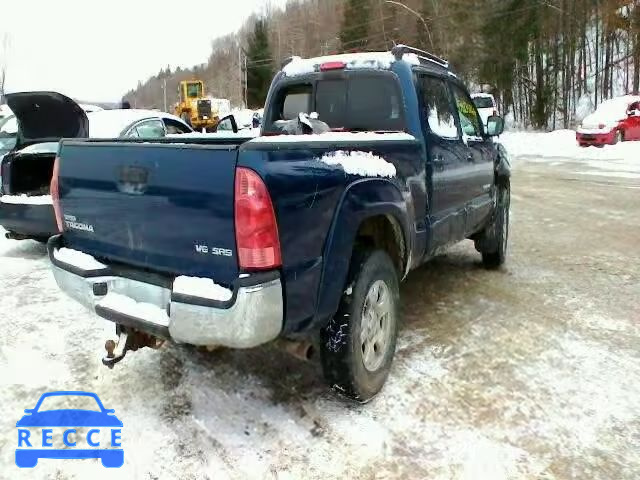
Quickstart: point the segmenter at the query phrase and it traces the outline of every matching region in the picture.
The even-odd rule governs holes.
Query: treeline
[[[433,52],[450,60],[455,70],[474,88],[494,93],[502,111],[509,115],[514,124],[539,128],[570,127],[605,98],[625,93],[638,93],[640,86],[640,0],[291,0],[284,9],[267,9],[259,16],[250,17],[238,33],[214,40],[208,63],[186,70],[166,68],[124,96],[132,105],[164,108],[164,87],[166,83],[168,108],[177,101],[177,84],[182,79],[203,78],[210,96],[229,98],[234,105],[261,106],[272,76],[284,59],[295,54],[305,57],[348,51],[389,49],[394,43],[407,43]]]

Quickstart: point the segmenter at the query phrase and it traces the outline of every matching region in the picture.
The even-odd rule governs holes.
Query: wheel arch
[[[411,248],[415,241],[411,233],[407,204],[402,193],[394,183],[387,179],[364,179],[350,185],[344,193],[337,207],[325,244],[323,255],[323,264],[314,325],[320,327],[337,311],[340,299],[346,286],[352,256],[359,242],[367,246],[378,247],[388,253],[396,267],[399,279],[404,278],[408,272],[411,261]]]

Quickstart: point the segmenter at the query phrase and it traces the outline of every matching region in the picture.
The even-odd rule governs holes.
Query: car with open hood
[[[87,137],[89,132],[89,123],[86,113],[76,102],[60,93],[42,91],[13,93],[5,96],[7,104],[14,114],[17,127],[10,151],[3,156],[0,162],[1,185],[0,192],[0,224],[7,230],[6,237],[18,239],[28,238],[45,239],[57,231],[49,189],[58,142],[62,138],[78,138]]]
[[[6,144],[5,155],[0,160],[1,183],[0,196],[0,225],[5,228],[7,238],[44,240],[58,232],[49,189],[59,139],[64,138],[101,138],[105,139],[122,137],[144,139],[165,137],[169,134],[182,134],[194,131],[178,117],[164,112],[136,109],[90,111],[64,95],[54,92],[23,92],[6,95],[7,103],[16,116],[8,119],[4,129],[0,124],[0,148]]]

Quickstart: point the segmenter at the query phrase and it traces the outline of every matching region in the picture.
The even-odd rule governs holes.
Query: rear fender
[[[406,202],[397,186],[387,179],[366,179],[351,184],[344,193],[339,203],[328,235],[323,254],[324,259],[318,296],[318,300],[314,326],[319,328],[336,312],[346,284],[350,264],[356,238],[359,228],[366,219],[378,216],[387,216],[402,231],[404,246],[403,277],[406,273],[413,240],[410,234]]]

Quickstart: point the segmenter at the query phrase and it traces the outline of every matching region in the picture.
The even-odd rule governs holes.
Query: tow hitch
[[[117,342],[109,338],[105,343],[105,348],[107,355],[102,358],[102,363],[110,369],[123,359],[128,351],[135,351],[140,348],[149,347],[155,349],[161,348],[165,340],[134,330],[128,330],[119,324],[117,328],[118,337]]]

